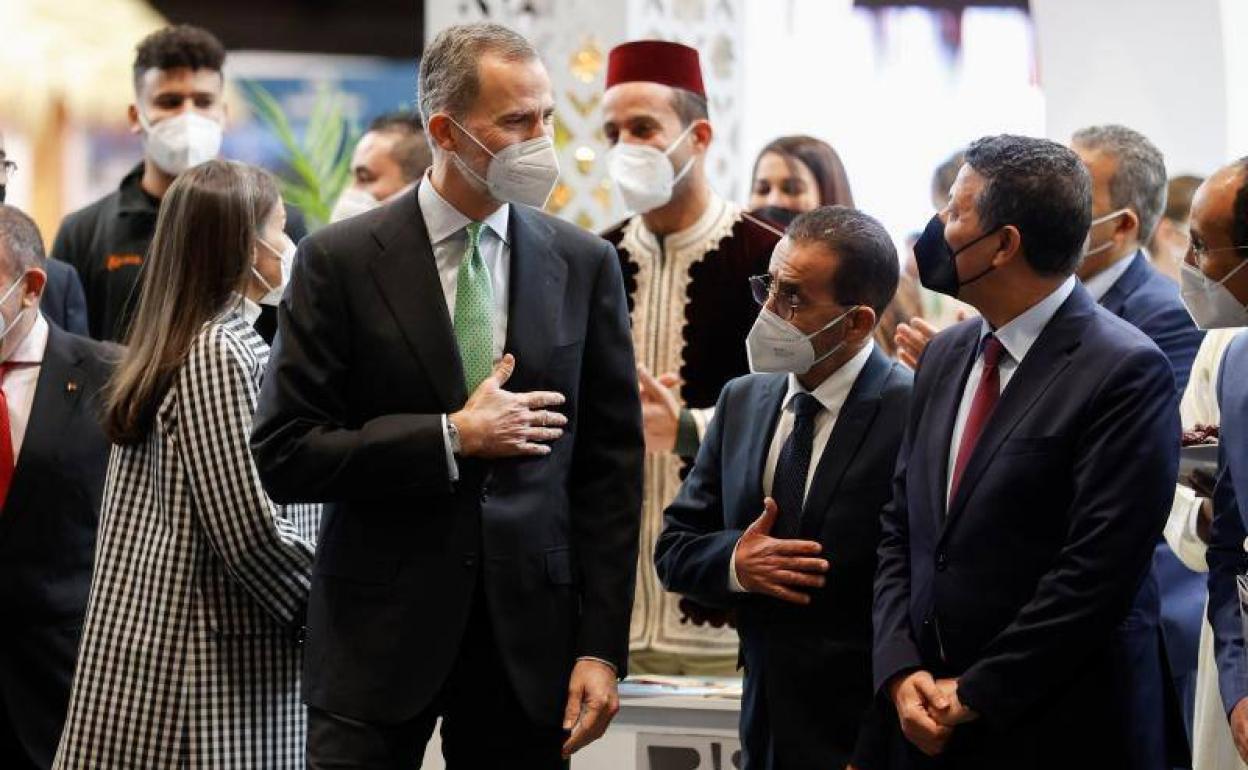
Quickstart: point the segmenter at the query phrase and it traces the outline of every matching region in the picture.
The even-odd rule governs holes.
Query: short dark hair
[[[982,231],[989,232],[1006,225],[1014,225],[1020,232],[1024,257],[1033,270],[1042,275],[1070,275],[1079,263],[1091,220],[1091,181],[1089,173],[1077,154],[1067,147],[1051,140],[1011,135],[999,135],[978,139],[966,150],[965,161],[987,181],[975,203]]]
[[[839,260],[834,276],[833,295],[836,302],[846,306],[863,305],[872,307],[878,319],[893,299],[899,283],[899,259],[893,240],[882,225],[874,218],[854,208],[837,205],[821,207],[799,215],[790,225],[786,234],[795,243],[818,243]]]
[[[432,163],[432,153],[425,135],[419,114],[413,111],[396,111],[377,116],[368,127],[368,132],[387,133],[396,136],[396,141],[391,155],[399,167],[404,181],[409,183],[418,180]]]
[[[684,88],[672,87],[672,107],[681,123],[682,127],[686,127],[698,120],[710,120],[707,99]]]
[[[931,192],[933,197],[937,197],[948,200],[949,192],[961,168],[965,162],[965,152],[960,149],[941,162],[933,172],[931,184]]]
[[[1233,202],[1232,223],[1232,245],[1239,246],[1248,246],[1248,156],[1243,156],[1234,163],[1240,169],[1240,185]]]
[[[11,205],[0,204],[0,265],[15,277],[32,268],[41,268],[46,258],[42,236],[35,222],[21,210]]]
[[[145,73],[151,69],[168,70],[186,68],[193,71],[204,69],[222,73],[227,52],[220,40],[207,30],[189,25],[176,25],[163,28],[147,36],[137,45],[133,70],[136,93]]]

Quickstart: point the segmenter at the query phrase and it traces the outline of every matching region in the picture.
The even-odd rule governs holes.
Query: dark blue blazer
[[[64,723],[93,568],[97,524],[110,447],[100,423],[101,395],[118,354],[114,346],[69,334],[52,325],[32,404],[30,417],[0,520],[0,618],[4,618],[0,641],[0,710],[6,711],[11,730],[10,741],[0,741],[0,767],[50,767]]]
[[[913,378],[909,370],[875,349],[850,390],[820,461],[804,507],[800,536],[823,543],[830,567],[825,588],[813,592],[810,606],[790,605],[768,597],[728,592],[729,562],[738,538],[763,511],[763,471],[787,388],[787,374],[752,374],[726,384],[695,464],[665,515],[665,528],[656,545],[655,565],[666,588],[711,603],[736,607],[746,675],[741,720],[743,746],[749,768],[794,767],[879,767],[879,746],[885,738],[886,712],[874,709],[870,669],[872,589],[882,509],[891,495],[891,472],[904,429]]]
[[[1234,339],[1225,352],[1218,379],[1218,401],[1221,413],[1218,479],[1214,496],[1214,517],[1207,559],[1209,567],[1208,586],[1209,599],[1208,616],[1214,632],[1220,694],[1228,714],[1238,702],[1248,696],[1248,667],[1236,578],[1248,572],[1248,554],[1245,550],[1248,523],[1248,337],[1241,334]]]
[[[1135,662],[1137,671],[1136,694],[1142,721],[1161,710],[1168,722],[1164,734],[1139,733],[1134,744],[1140,752],[1138,768],[1161,770],[1181,763],[1187,754],[1187,732],[1177,696],[1170,677],[1195,677],[1201,620],[1206,598],[1206,576],[1191,570],[1180,562],[1163,539],[1156,544],[1151,577],[1145,582],[1123,630],[1130,636],[1128,654]],[[1130,267],[1101,298],[1100,305],[1147,334],[1170,360],[1180,397],[1185,389],[1195,356],[1204,336],[1182,304],[1177,284],[1154,269],[1141,251],[1130,258]],[[1161,639],[1170,670],[1163,664]],[[1184,689],[1189,693],[1194,689],[1194,682]],[[1161,761],[1167,753],[1174,762]]]
[[[44,269],[47,275],[47,282],[40,303],[40,308],[48,320],[68,332],[84,336],[88,334],[86,299],[81,281],[76,270],[72,265],[58,260],[49,259],[44,261]]]
[[[957,729],[947,752],[954,768],[1128,767],[1128,687],[1116,632],[1138,591],[1167,516],[1177,473],[1179,419],[1173,373],[1164,355],[1141,332],[1096,305],[1082,286],[1076,286],[1018,367],[984,429],[955,497],[946,510],[947,461],[955,418],[980,337],[980,319],[964,322],[937,336],[928,347],[917,375],[909,423],[898,461],[893,501],[885,511],[876,584],[874,671],[876,687],[882,689],[899,673],[920,669],[959,678],[960,696],[982,718]],[[896,736],[894,767],[921,767],[925,761]]]

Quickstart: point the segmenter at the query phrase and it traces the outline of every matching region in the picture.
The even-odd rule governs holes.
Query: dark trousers
[[[478,592],[457,662],[432,706],[414,718],[397,724],[371,724],[309,706],[307,763],[309,770],[411,770],[419,767],[438,718],[442,719],[441,733],[442,749],[448,770],[486,770],[490,768],[532,768],[536,770],[567,768],[560,754],[566,735],[558,725],[538,725],[528,717],[518,699],[500,658],[483,596]]]

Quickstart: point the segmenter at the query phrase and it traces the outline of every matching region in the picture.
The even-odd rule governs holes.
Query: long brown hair
[[[773,153],[783,158],[790,169],[790,173],[797,173],[792,164],[799,162],[807,167],[815,178],[819,190],[821,206],[840,205],[850,207],[855,206],[847,174],[839,156],[829,144],[816,138],[803,135],[778,137],[762,149],[756,159],[752,177],[756,177],[758,164],[764,155]]]
[[[179,174],[162,201],[152,244],[143,267],[138,305],[126,339],[127,348],[107,387],[104,427],[112,442],[124,445],[142,442],[151,429],[159,404],[173,383],[203,325],[219,316],[248,283],[257,239],[268,209],[262,206],[263,172],[233,161],[210,161]],[[277,196],[268,177],[270,195]]]

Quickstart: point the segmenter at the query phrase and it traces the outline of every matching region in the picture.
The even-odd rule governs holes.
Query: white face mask
[[[1212,280],[1197,268],[1185,261],[1181,263],[1181,299],[1196,325],[1203,330],[1248,326],[1248,311],[1223,284],[1248,264],[1247,258],[1219,281]]]
[[[846,343],[843,341],[822,355],[816,356],[812,339],[838,324],[858,307],[854,306],[814,333],[806,334],[764,306],[746,339],[747,355],[752,373],[773,372],[803,374],[819,363],[840,350]]]
[[[335,223],[362,214],[380,207],[400,197],[415,187],[415,182],[405,186],[387,198],[379,200],[367,191],[353,187],[344,188],[331,213],[330,222]]]
[[[153,124],[139,111],[139,120],[146,134],[146,153],[156,166],[166,173],[175,176],[192,167],[216,158],[220,151],[223,138],[223,128],[221,124],[194,111],[189,111]]]
[[[2,313],[0,313],[0,342],[6,339],[13,329],[17,326],[19,321],[22,317],[30,308],[23,305],[11,321],[7,321]],[[25,272],[0,296],[0,307],[5,304],[19,286],[24,286]]]
[[[254,276],[267,291],[265,295],[259,299],[258,304],[263,305],[277,306],[289,281],[295,255],[297,247],[291,239],[283,234],[284,247],[280,250],[261,239],[258,243],[280,258],[280,283],[276,286],[271,285],[253,263],[252,269]]]
[[[667,204],[671,199],[674,187],[692,167],[695,158],[691,156],[679,173],[675,172],[669,156],[691,132],[694,124],[690,124],[664,151],[648,145],[619,142],[607,153],[607,170],[628,209],[634,213],[643,214]]]
[[[1085,239],[1085,243],[1083,253],[1083,257],[1092,256],[1103,252],[1112,247],[1113,243],[1112,239],[1094,248],[1090,248],[1091,242],[1091,229],[1103,223],[1123,215],[1129,211],[1126,207],[1092,220],[1089,226],[1089,232]]]
[[[559,163],[552,139],[545,135],[507,146],[497,154],[491,151],[472,134],[454,119],[449,119],[491,157],[484,180],[455,152],[452,156],[459,168],[498,201],[527,205],[536,208],[543,208],[554,189],[559,177]]]

